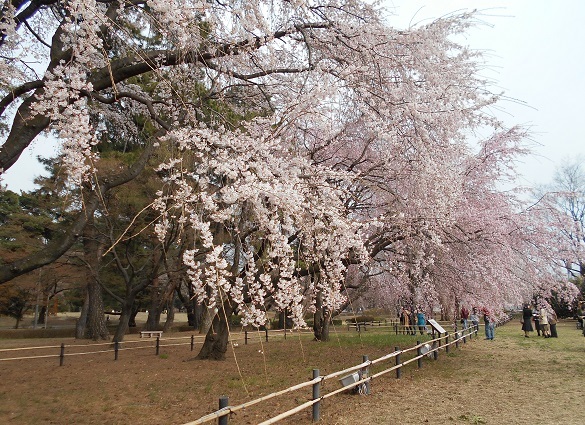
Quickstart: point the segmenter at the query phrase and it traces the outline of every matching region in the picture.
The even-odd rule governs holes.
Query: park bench
[[[159,337],[160,339],[161,335],[162,337],[163,331],[141,331],[140,333],[140,337],[142,338],[147,336],[150,338],[154,336]]]
[[[375,320],[371,321],[367,321],[355,323],[355,322],[348,321],[346,322],[347,324],[348,330],[353,329],[360,331],[363,327],[363,330],[367,330],[367,327],[376,326],[382,326],[383,322],[379,320]]]
[[[365,331],[367,330],[367,326],[371,326],[372,324],[372,322],[363,322],[353,323],[351,322],[347,324],[348,328],[348,330],[350,329],[354,329],[360,331],[363,329]]]

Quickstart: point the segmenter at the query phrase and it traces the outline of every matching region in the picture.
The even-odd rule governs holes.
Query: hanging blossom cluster
[[[266,302],[268,297],[278,310],[286,310],[297,326],[304,326],[302,301],[307,291],[319,292],[325,305],[333,310],[342,303],[341,290],[347,259],[352,255],[357,261],[366,257],[361,235],[361,225],[346,218],[342,190],[330,182],[349,181],[352,175],[312,165],[303,158],[292,154],[269,119],[257,119],[248,124],[245,131],[229,131],[202,126],[174,131],[169,137],[183,150],[183,161],[173,160],[159,167],[167,176],[165,189],[160,192],[156,205],[162,218],[156,229],[160,238],[164,238],[169,220],[181,220],[185,227],[194,234],[194,247],[182,256],[198,300],[212,307],[227,300],[236,304],[243,317],[243,323],[259,326],[266,322]],[[313,285],[305,286],[302,276],[318,275]],[[194,162],[187,168],[186,158]]]
[[[57,131],[62,141],[61,150],[63,156],[64,166],[68,171],[69,180],[74,184],[80,185],[94,168],[94,164],[98,157],[97,153],[91,150],[97,141],[94,127],[91,122],[86,98],[79,96],[79,90],[91,90],[91,84],[84,80],[82,76],[69,67],[57,67],[47,77],[44,94],[34,105],[34,113],[51,117],[55,131]]]
[[[150,26],[160,32],[163,38],[170,41],[177,47],[183,49],[189,49],[200,44],[203,38],[200,33],[201,28],[200,24],[201,20],[205,13],[211,6],[210,2],[199,0],[148,0],[149,14],[151,22]]]
[[[105,64],[102,51],[103,41],[99,35],[101,23],[99,6],[95,1],[85,0],[71,0],[64,5],[66,14],[60,28],[60,41],[62,45],[62,58],[45,72],[43,91],[36,96],[37,100],[32,106],[33,114],[50,118],[54,129],[62,140],[61,151],[70,182],[79,186],[94,169],[95,162],[98,158],[97,153],[92,149],[97,142],[96,131],[90,120],[90,112],[88,106],[88,99],[82,93],[92,93],[94,87],[88,79],[88,70]]]

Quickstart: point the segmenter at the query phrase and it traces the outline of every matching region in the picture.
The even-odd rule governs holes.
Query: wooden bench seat
[[[159,337],[160,339],[161,335],[162,337],[163,331],[141,331],[140,333],[140,337],[142,338],[147,336],[150,338],[154,336]]]

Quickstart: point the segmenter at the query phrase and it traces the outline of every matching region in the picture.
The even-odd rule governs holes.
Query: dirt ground
[[[357,402],[352,404],[341,402],[336,408],[337,417],[323,422],[327,424],[453,424],[576,425],[585,423],[585,339],[580,331],[576,330],[574,321],[558,324],[559,338],[544,339],[535,335],[529,338],[524,338],[518,321],[513,321],[501,328],[497,328],[495,341],[479,339],[449,355],[444,355],[430,366],[406,375],[400,380],[385,379],[372,384],[372,394],[367,397],[356,397]]]
[[[312,342],[310,334],[264,341],[264,334],[251,335],[248,346],[241,340],[224,362],[192,360],[198,350],[190,351],[190,333],[165,334],[157,357],[154,340],[140,340],[137,335],[130,335],[117,361],[111,351],[97,354],[67,355],[61,367],[58,357],[0,361],[0,424],[183,424],[216,410],[219,396],[230,396],[230,405],[236,405],[310,379],[312,369],[319,368],[322,375],[360,363],[363,353],[374,359],[392,351],[395,345],[406,346],[414,341],[386,334],[381,338],[352,340],[358,333],[338,330],[340,336],[327,343]],[[419,371],[414,363],[406,367],[400,380],[391,373],[372,382],[370,396],[342,394],[323,401],[321,423],[326,424],[567,424],[584,424],[585,366],[585,339],[575,328],[574,321],[560,324],[558,339],[522,338],[518,323],[512,322],[496,331],[496,340],[488,341],[478,338],[447,354],[442,351],[437,362],[427,358]],[[0,358],[59,354],[61,343],[66,343],[66,354],[111,350],[111,346],[60,338],[27,340],[0,339],[0,348],[50,346],[46,350],[0,351]],[[256,424],[310,399],[311,389],[307,388],[231,415],[230,424]],[[311,423],[310,408],[281,423]],[[335,383],[326,383],[323,392],[336,388]]]

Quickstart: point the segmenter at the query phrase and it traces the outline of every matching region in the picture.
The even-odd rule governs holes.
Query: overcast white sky
[[[517,124],[530,126],[536,146],[534,155],[518,166],[523,178],[520,184],[531,185],[551,182],[556,167],[564,160],[579,155],[585,156],[585,145],[581,139],[582,126],[585,122],[585,112],[582,106],[585,100],[585,2],[580,0],[399,0],[384,0],[389,10],[394,10],[396,16],[390,18],[390,24],[397,27],[407,27],[409,23],[424,22],[453,12],[475,9],[482,11],[483,19],[489,24],[472,30],[465,42],[473,48],[485,50],[492,70],[485,76],[497,81],[499,89],[520,102],[504,102],[501,117],[511,126]],[[35,158],[39,153],[49,155],[54,154],[56,149],[41,141],[35,143],[37,152],[24,152],[19,163],[6,173],[3,181],[13,191],[33,189],[32,178],[40,172]]]

